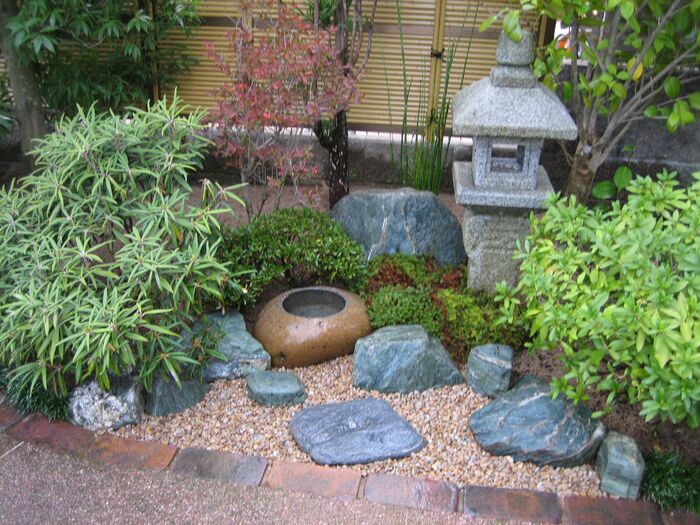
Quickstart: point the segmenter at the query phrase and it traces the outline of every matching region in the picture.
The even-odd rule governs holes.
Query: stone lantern
[[[496,54],[497,66],[491,70],[490,76],[459,91],[453,99],[453,134],[471,136],[473,140],[472,162],[453,162],[453,176],[456,201],[465,207],[463,230],[465,248],[469,258],[468,286],[476,289],[493,290],[496,283],[504,280],[514,285],[519,264],[512,259],[516,240],[524,238],[529,231],[529,215],[531,210],[543,209],[546,195],[553,190],[545,169],[538,163],[544,138],[571,140],[577,138],[577,128],[566,108],[554,93],[536,81],[530,67],[534,57],[534,36],[525,30],[520,43],[513,42],[504,32],[500,35]]]

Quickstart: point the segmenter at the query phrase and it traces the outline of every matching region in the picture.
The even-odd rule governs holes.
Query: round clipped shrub
[[[276,281],[290,287],[303,286],[325,282],[338,282],[353,288],[355,284],[364,280],[366,275],[366,263],[362,248],[345,234],[341,227],[326,214],[309,208],[294,209],[290,208],[276,211],[256,218],[249,224],[240,227],[223,229],[223,241],[217,253],[218,258],[234,272],[252,267],[252,271],[237,275],[241,287],[228,289],[225,296],[226,304],[238,306],[254,304],[262,291]]]
[[[629,196],[627,204],[613,203],[611,210],[588,209],[569,199],[550,198],[547,211],[541,219],[532,218],[532,231],[519,252],[522,261],[520,280],[514,290],[499,286],[505,320],[511,320],[516,307],[522,306],[524,322],[531,328],[534,337],[530,348],[552,350],[560,353],[565,375],[553,381],[553,390],[577,401],[587,399],[586,390],[592,387],[608,392],[608,408],[617,395],[623,394],[630,403],[641,403],[641,414],[650,420],[656,417],[676,423],[686,421],[693,429],[700,425],[700,230],[700,174],[695,175],[696,181],[687,188],[679,188],[675,173],[664,172],[657,179],[637,178],[628,186]]]

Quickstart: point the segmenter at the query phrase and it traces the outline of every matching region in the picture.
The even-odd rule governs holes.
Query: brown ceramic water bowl
[[[371,332],[370,321],[363,301],[358,295],[341,289],[320,286],[290,290],[277,296],[263,307],[254,326],[254,336],[271,356],[273,366],[290,368],[314,365],[353,352],[356,341]]]

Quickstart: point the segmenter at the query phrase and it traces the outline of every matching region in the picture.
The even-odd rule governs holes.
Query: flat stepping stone
[[[501,395],[488,405],[472,414],[468,424],[478,444],[484,449],[496,455],[508,455],[519,461],[527,461],[542,465],[569,467],[586,463],[594,457],[606,433],[604,425],[599,421],[591,418],[591,412],[582,404],[575,405],[561,395],[553,400],[548,383],[534,376],[525,376],[509,391]]]
[[[250,398],[260,404],[270,406],[285,406],[303,403],[307,397],[304,384],[295,374],[284,371],[255,371],[247,376],[247,391]]]
[[[291,432],[299,447],[309,455],[315,463],[327,465],[351,465],[404,457],[422,449],[428,443],[407,421],[396,413],[386,401],[372,398],[368,398],[341,403],[334,403],[306,408],[295,415],[291,422]]]

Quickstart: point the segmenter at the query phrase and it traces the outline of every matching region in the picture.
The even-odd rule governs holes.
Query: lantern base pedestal
[[[554,191],[543,167],[538,167],[536,188],[532,190],[516,190],[507,187],[499,188],[480,188],[474,185],[472,164],[467,162],[454,162],[453,172],[456,201],[465,206],[463,225],[463,240],[468,259],[468,287],[475,289],[493,292],[497,283],[504,281],[511,286],[516,285],[519,269],[519,261],[512,260],[517,241],[523,242],[530,231],[529,214],[534,210],[543,209],[548,194]]]
[[[511,286],[516,285],[519,267],[519,261],[513,260],[516,241],[522,242],[530,230],[529,211],[511,212],[503,209],[485,210],[466,207],[463,222],[463,239],[468,258],[468,288],[493,292],[497,283],[504,281]]]

